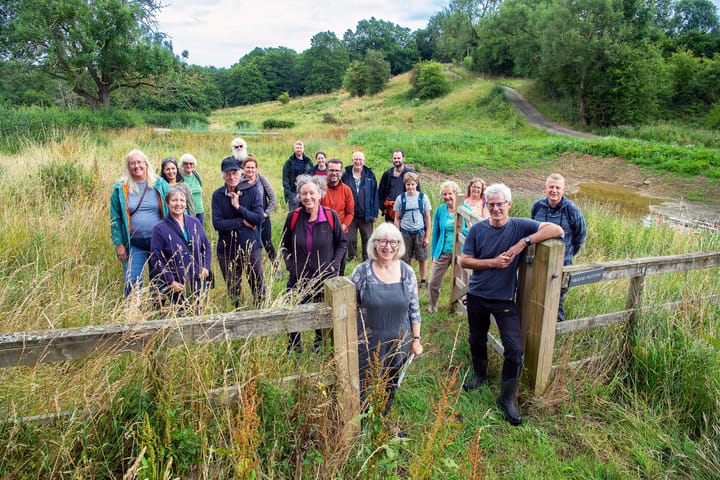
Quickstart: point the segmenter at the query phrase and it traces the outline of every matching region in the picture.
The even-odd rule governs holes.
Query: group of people
[[[400,369],[409,354],[421,355],[419,288],[428,288],[428,312],[437,312],[442,279],[451,264],[458,208],[465,208],[478,220],[469,230],[463,221],[464,246],[460,266],[473,271],[468,283],[467,308],[473,376],[463,387],[467,392],[487,382],[487,333],[491,313],[497,321],[505,350],[501,389],[497,402],[510,423],[519,424],[522,420],[514,400],[523,356],[519,321],[515,304],[516,272],[521,252],[530,244],[561,237],[566,243],[565,263],[569,265],[584,243],[586,227],[580,210],[564,196],[564,178],[556,173],[548,177],[544,186],[546,197],[532,205],[532,220],[508,217],[512,201],[510,189],[501,183],[488,186],[479,177],[469,181],[463,206],[456,203],[461,188],[449,179],[440,186],[441,204],[433,213],[430,200],[420,187],[419,174],[406,165],[403,150],[393,150],[391,167],[383,173],[379,184],[362,151],[353,152],[350,166],[320,151],[315,154],[315,163],[305,154],[303,142],[297,141],[282,168],[283,194],[288,207],[278,254],[272,243],[270,218],[278,200],[270,183],[258,171],[258,159],[248,154],[246,141],[238,137],[232,141],[232,154],[222,160],[220,167],[225,184],[212,193],[212,224],[218,235],[216,254],[230,296],[238,307],[244,273],[257,303],[267,296],[262,267],[262,248],[273,262],[280,256],[288,272],[287,288],[301,303],[321,301],[324,280],[345,273],[346,262],[360,256],[362,260],[348,277],[356,286],[358,309],[359,359],[363,399],[370,387],[370,366],[375,358],[383,362],[380,371],[388,375],[386,413],[392,403]],[[144,154],[135,149],[126,156],[124,177],[114,186],[111,202],[111,229],[118,259],[124,264],[126,296],[142,282],[143,265],[148,261],[151,279],[159,279],[160,288],[173,304],[200,297],[210,276],[211,248],[203,228],[202,182],[194,169],[197,162],[189,153],[181,157],[181,170],[173,158],[162,160],[161,177],[157,177]],[[303,351],[299,332],[289,333],[289,352]],[[317,351],[322,347],[322,332],[317,330],[312,346]],[[419,261],[419,283],[412,267],[413,259]],[[562,295],[558,316],[565,319]],[[386,220],[374,228],[379,214]],[[428,281],[427,263],[432,258]]]

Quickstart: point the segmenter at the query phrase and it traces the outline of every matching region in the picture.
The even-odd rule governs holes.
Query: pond
[[[618,213],[624,213],[642,220],[646,226],[657,223],[683,229],[690,229],[703,228],[717,231],[720,223],[720,212],[717,207],[699,202],[690,202],[681,198],[677,199],[657,198],[644,195],[639,189],[601,182],[585,182],[579,184],[577,192],[568,194],[568,198],[579,201],[580,203],[595,202],[602,204],[610,203],[616,206]]]

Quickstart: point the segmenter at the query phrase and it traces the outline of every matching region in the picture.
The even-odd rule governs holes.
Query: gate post
[[[561,240],[551,239],[535,245],[535,255],[531,272],[529,289],[525,290],[527,297],[520,300],[522,314],[526,324],[526,330],[523,335],[525,348],[525,367],[528,377],[528,383],[534,395],[541,395],[548,386],[552,366],[556,332],[557,315],[561,285],[565,245]]]
[[[325,282],[324,302],[332,308],[334,354],[336,373],[337,399],[340,407],[344,430],[343,437],[345,441],[349,441],[358,435],[360,428],[359,421],[351,421],[360,415],[360,390],[358,356],[356,290],[354,285],[347,277],[334,277]]]

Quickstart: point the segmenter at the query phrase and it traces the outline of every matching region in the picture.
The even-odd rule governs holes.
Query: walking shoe
[[[418,287],[420,288],[418,289],[427,289],[427,282],[425,279],[421,279]]]

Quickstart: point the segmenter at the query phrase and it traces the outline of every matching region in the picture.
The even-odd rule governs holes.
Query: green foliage
[[[354,60],[350,65],[344,77],[344,88],[349,92],[351,96],[363,96],[367,93],[368,83],[368,76],[366,64],[358,60]]]
[[[440,97],[446,94],[450,91],[450,85],[443,72],[443,68],[442,64],[435,62],[422,62],[416,65],[415,71],[411,77],[411,84],[413,88],[413,93],[417,98],[424,99],[431,99]]]
[[[715,130],[720,130],[720,103],[713,106],[710,111],[706,117],[705,124],[707,128]]]
[[[283,105],[289,103],[291,98],[288,92],[286,91],[277,96],[277,100]]]
[[[168,71],[177,61],[163,43],[161,34],[153,34],[155,16],[161,5],[154,0],[104,0],[96,2],[88,2],[80,0],[51,0],[40,3],[29,0],[18,0],[10,3],[5,12],[7,49],[14,58],[38,65],[52,77],[62,79],[93,108],[110,106],[110,95],[112,91],[125,88],[134,88],[154,76]]]
[[[246,129],[251,127],[253,123],[249,120],[245,119],[240,119],[235,122],[235,126],[240,129]]]
[[[267,82],[256,64],[252,63],[236,65],[232,68],[230,76],[231,85],[231,89],[228,93],[227,100],[230,105],[234,106],[258,103],[269,99]]]
[[[382,57],[388,61],[391,73],[396,75],[410,70],[418,57],[417,49],[410,30],[393,23],[372,17],[368,20],[362,20],[358,22],[355,32],[347,30],[343,36],[343,44],[348,51],[350,60],[367,62],[367,51],[374,50],[381,53]]]
[[[350,63],[347,50],[333,32],[328,31],[316,34],[311,40],[311,47],[302,54],[302,80],[305,94],[328,93],[341,87],[344,75]]]
[[[180,128],[205,130],[209,124],[209,119],[204,115],[200,113],[184,111],[169,113],[171,112],[146,111],[142,111],[138,113],[142,118],[144,124],[157,127],[172,128]]]
[[[267,119],[263,121],[262,125],[263,129],[281,129],[292,128],[295,126],[295,122],[286,120],[273,119]]]
[[[374,95],[384,90],[391,74],[391,67],[389,62],[385,60],[383,53],[377,50],[372,49],[368,49],[365,56],[365,63],[367,71],[367,91],[369,95]]]
[[[49,163],[42,165],[39,170],[39,177],[42,195],[51,201],[55,204],[65,204],[75,200],[84,199],[97,193],[97,184],[95,176],[83,166],[75,162],[66,162],[62,163],[54,160]]]

